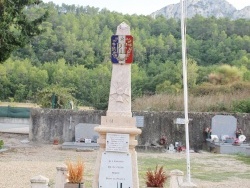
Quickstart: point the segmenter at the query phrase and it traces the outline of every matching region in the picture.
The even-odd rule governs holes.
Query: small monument
[[[62,149],[68,149],[87,150],[94,150],[99,148],[99,144],[97,144],[98,132],[97,134],[94,130],[94,128],[98,126],[98,124],[80,123],[75,126],[75,141],[73,142],[64,142],[62,145]]]
[[[98,142],[100,146],[97,158],[95,175],[92,187],[95,188],[139,188],[139,183],[137,161],[137,154],[135,150],[137,143],[136,136],[141,133],[141,130],[136,127],[136,118],[132,117],[131,106],[131,65],[133,58],[133,38],[130,34],[130,27],[124,22],[117,27],[116,35],[111,36],[111,58],[113,65],[108,108],[106,115],[101,117],[101,125],[95,128],[95,129],[99,134]]]
[[[90,124],[84,123],[80,123],[75,126],[75,142],[81,142],[88,143],[85,141],[90,140],[90,143],[96,143],[97,141],[98,135],[94,130],[94,128],[98,126],[97,124]]]

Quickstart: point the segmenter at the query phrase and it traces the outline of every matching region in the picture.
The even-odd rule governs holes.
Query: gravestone
[[[220,139],[226,142],[219,142],[221,141],[215,142],[209,142],[207,143],[211,151],[211,148],[213,148],[213,152],[224,154],[231,154],[242,153],[248,155],[250,154],[250,148],[249,144],[244,144],[236,145],[238,146],[233,145],[234,139],[226,139],[227,137],[236,138],[236,136],[235,132],[237,128],[237,120],[234,116],[226,115],[217,115],[212,118],[212,136],[218,136],[218,140]]]
[[[80,123],[75,126],[75,141],[73,142],[64,142],[62,145],[62,149],[71,149],[84,150],[88,151],[90,150],[94,150],[99,148],[99,144],[97,144],[97,140],[99,136],[94,130],[94,128],[98,126],[98,124],[96,124]]]
[[[98,126],[98,124],[90,124],[84,123],[80,123],[75,126],[75,142],[84,142],[88,140],[88,142],[90,138],[92,143],[97,143],[97,138],[99,137],[98,132],[97,134],[94,130],[94,128]]]
[[[219,139],[224,135],[228,135],[230,137],[235,137],[235,133],[237,126],[237,120],[234,116],[228,115],[217,115],[212,118],[212,135],[217,135]]]

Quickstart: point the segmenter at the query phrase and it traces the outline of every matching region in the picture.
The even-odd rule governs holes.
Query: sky
[[[69,5],[74,4],[76,5],[87,6],[87,5],[102,9],[105,8],[111,11],[114,11],[126,14],[148,15],[170,4],[175,4],[180,2],[180,0],[43,0],[43,2],[48,2],[52,1],[56,4],[60,5],[63,3]],[[226,0],[231,4],[235,7],[235,8],[239,10],[247,6],[250,6],[250,0]]]

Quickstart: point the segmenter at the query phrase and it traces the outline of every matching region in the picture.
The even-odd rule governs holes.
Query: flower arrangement
[[[75,183],[79,184],[82,183],[83,179],[84,171],[84,164],[82,160],[78,159],[76,163],[74,163],[71,161],[70,160],[66,161],[66,165],[68,169],[68,176],[67,176],[69,183]]]
[[[164,147],[167,143],[167,139],[166,136],[161,136],[160,140],[159,138],[159,143],[160,145],[164,145]]]
[[[163,167],[162,165],[159,169],[157,165],[154,171],[153,169],[153,171],[149,169],[146,173],[146,183],[147,187],[160,187],[162,188],[166,182],[168,177],[163,169]]]
[[[237,138],[236,138],[233,143],[233,145],[240,145],[241,144],[239,139]]]

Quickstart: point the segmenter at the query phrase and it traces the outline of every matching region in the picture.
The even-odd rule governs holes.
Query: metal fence
[[[30,118],[30,108],[16,107],[12,107],[8,106],[6,107],[0,107],[0,117],[4,117],[17,118]]]

